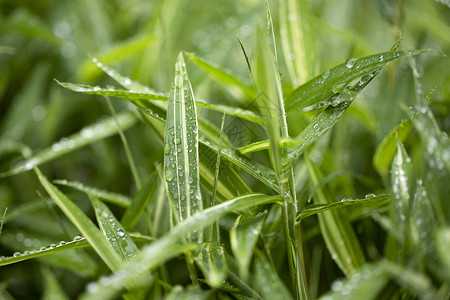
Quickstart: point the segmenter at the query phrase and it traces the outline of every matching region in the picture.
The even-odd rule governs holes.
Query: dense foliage
[[[446,1],[312,1],[302,0],[256,1],[182,1],[178,0],[134,1],[25,1],[2,0],[0,6],[0,299],[251,299],[450,299],[450,144],[447,134],[450,129],[450,3]]]

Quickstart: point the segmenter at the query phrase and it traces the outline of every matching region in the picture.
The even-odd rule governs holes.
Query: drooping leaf
[[[225,258],[225,254],[224,245],[217,243],[203,243],[199,254],[196,261],[206,278],[206,282],[210,285],[214,287],[218,287],[225,279],[227,275],[228,271],[227,263]]]
[[[36,166],[46,163],[95,142],[117,133],[118,131],[115,119],[111,117],[99,121],[96,123],[84,127],[81,131],[70,136],[62,139],[58,142],[34,155],[30,158],[24,161],[20,162],[10,170],[0,173],[0,177],[10,176],[18,174],[29,170]],[[117,120],[121,128],[125,130],[136,124],[137,118],[135,114],[129,111],[125,111],[117,115]]]
[[[95,196],[105,201],[124,207],[130,206],[131,200],[128,196],[121,194],[108,191],[100,189],[93,187],[87,186],[82,183],[74,181],[60,180],[54,180],[53,182],[58,185],[68,186],[85,193],[91,196]]]
[[[224,215],[232,211],[238,211],[253,206],[281,201],[281,197],[257,194],[253,194],[236,198],[197,213],[179,224],[168,234],[142,249],[140,253],[134,258],[126,263],[121,270],[103,280],[96,283],[91,290],[81,298],[82,300],[97,299],[101,296],[102,299],[111,299],[122,289],[124,285],[135,280],[148,270],[156,267],[172,257],[176,256],[193,248],[192,245],[179,246],[176,242],[184,238],[192,232],[199,231],[216,221]]]
[[[262,228],[263,222],[266,214],[262,214],[257,216],[251,215],[239,215],[230,231],[230,241],[233,254],[238,264],[241,276],[245,281],[248,277],[250,261],[253,253],[253,249],[255,246]]]
[[[263,150],[266,150],[270,148],[270,144],[269,141],[265,140],[264,141],[260,141],[244,146],[237,148],[236,148],[241,154],[245,154]],[[279,143],[280,143],[280,147],[285,148],[293,147],[300,143],[301,142],[297,139],[287,138],[280,138]]]
[[[174,80],[168,104],[164,138],[164,160],[165,180],[167,181],[169,196],[175,207],[178,220],[182,221],[197,212],[202,210],[202,203],[200,187],[198,148],[198,123],[193,91],[188,77],[182,53],[180,53],[176,64]]]

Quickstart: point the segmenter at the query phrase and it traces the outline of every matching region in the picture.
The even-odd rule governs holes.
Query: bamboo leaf
[[[197,212],[202,210],[202,203],[199,179],[198,138],[198,127],[196,110],[192,88],[190,84],[182,54],[180,53],[176,64],[174,80],[169,100],[167,114],[164,138],[164,161],[165,177],[168,187],[169,197],[175,206],[177,218],[180,222]]]
[[[395,155],[396,149],[396,137],[403,142],[406,138],[412,127],[411,119],[407,119],[401,123],[390,132],[388,136],[386,136],[377,148],[373,158],[373,164],[380,175],[387,176],[389,171],[393,156]]]
[[[128,260],[136,255],[139,250],[126,231],[109,209],[104,203],[94,196],[90,196],[91,201],[95,211],[97,221],[103,233],[106,237],[109,242],[123,261]]]
[[[331,101],[332,96],[342,90],[353,81],[370,74],[380,69],[387,64],[387,63],[409,55],[416,55],[424,53],[430,53],[433,51],[427,50],[417,50],[415,51],[390,51],[372,55],[356,59],[352,58],[348,60],[344,63],[324,72],[320,75],[303,84],[285,97],[286,109],[288,112],[295,109],[300,109],[317,104],[322,101]]]
[[[29,170],[36,166],[46,163],[95,142],[110,136],[116,134],[119,130],[113,117],[109,117],[87,126],[82,129],[81,131],[61,140],[49,147],[39,152],[28,159],[19,163],[11,169],[5,172],[0,173],[0,178],[3,177],[15,175]],[[129,111],[125,111],[117,115],[117,121],[122,129],[125,130],[136,124],[137,118],[135,114]]]
[[[364,255],[356,235],[348,219],[346,219],[336,210],[329,210],[318,215],[321,232],[327,247],[332,257],[340,268],[347,276],[355,272],[364,262]],[[334,202],[333,195],[326,185],[314,191],[314,200],[319,204],[330,204]],[[322,181],[322,176],[320,170],[306,157],[305,157],[310,183],[312,189]]]
[[[53,180],[54,183],[58,185],[68,186],[77,190],[85,193],[91,196],[97,197],[107,202],[118,205],[124,207],[130,207],[131,200],[128,196],[121,194],[108,191],[100,189],[93,187],[87,186],[82,183],[74,181],[60,180]]]
[[[61,192],[44,177],[38,168],[34,169],[42,185],[54,201],[69,219],[86,238],[96,252],[108,266],[113,271],[117,270],[121,267],[122,263],[119,257],[103,235],[87,216],[72,202]]]
[[[179,246],[176,242],[184,238],[191,233],[201,230],[216,221],[224,215],[232,211],[238,211],[253,206],[281,201],[280,197],[257,194],[252,194],[233,199],[199,212],[180,223],[168,234],[142,249],[140,253],[134,258],[126,263],[121,270],[107,277],[93,285],[89,291],[81,299],[85,300],[101,298],[105,300],[113,298],[123,287],[125,284],[133,282],[149,269],[153,269],[170,258],[192,249],[192,245]]]
[[[200,268],[205,276],[207,283],[213,287],[217,287],[221,285],[225,279],[227,275],[228,268],[227,263],[225,257],[225,251],[223,245],[218,243],[203,243],[200,252],[199,256],[195,259]]]
[[[255,246],[262,228],[266,213],[255,216],[253,215],[239,215],[230,231],[230,241],[233,254],[238,264],[241,276],[245,281],[248,277],[250,261],[253,253],[253,249]]]

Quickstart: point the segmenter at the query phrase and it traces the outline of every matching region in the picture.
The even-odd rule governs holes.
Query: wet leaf
[[[226,278],[228,269],[223,245],[218,243],[203,243],[200,252],[199,256],[195,259],[197,263],[200,267],[205,277],[208,284],[214,287],[218,287]]]

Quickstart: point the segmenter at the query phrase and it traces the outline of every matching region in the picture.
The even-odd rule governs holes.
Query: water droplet
[[[327,69],[323,74],[322,72],[322,76],[325,80],[326,79],[329,77],[330,73],[329,69],[328,71]]]
[[[352,201],[354,199],[350,197],[345,197],[341,199],[340,202]]]
[[[343,286],[343,284],[341,280],[337,280],[333,282],[331,286],[332,291],[336,292],[341,290]]]
[[[168,144],[166,143],[164,147],[164,152],[167,156],[170,152],[170,149]]]
[[[384,60],[384,56],[382,55],[380,55],[379,58],[379,62],[382,62]]]
[[[366,194],[365,197],[366,198],[370,198],[375,197],[377,196],[373,193],[368,193],[370,194]]]
[[[166,181],[170,181],[174,178],[174,174],[172,170],[170,168],[166,167],[165,168],[165,177]]]
[[[338,93],[340,91],[344,88],[346,84],[344,83],[338,83],[334,85],[332,89],[333,94],[334,93]]]
[[[313,124],[313,129],[316,129],[316,131],[319,127],[320,126],[316,123]]]
[[[131,84],[131,80],[128,78],[126,78],[124,82],[125,85],[130,85]]]
[[[83,239],[83,237],[78,235],[74,237],[73,240],[74,241],[79,241]]]
[[[23,255],[19,252],[14,252],[13,257],[18,257]]]
[[[350,69],[353,68],[357,60],[356,58],[350,58],[352,59],[348,59],[346,62],[345,66]]]
[[[341,101],[341,100],[339,96],[334,96],[333,95],[332,100],[331,102],[332,106],[337,106]]]
[[[93,89],[93,91],[99,91],[102,89],[98,86],[95,86]]]
[[[125,232],[121,230],[118,230],[117,233],[118,236],[121,237],[125,236]]]

